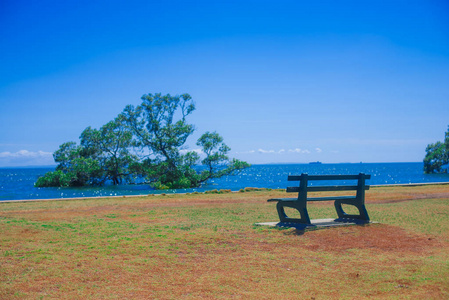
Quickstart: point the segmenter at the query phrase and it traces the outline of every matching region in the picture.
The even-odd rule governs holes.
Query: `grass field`
[[[283,191],[256,191],[236,193],[175,195],[48,201],[16,202],[0,203],[0,299],[79,299],[83,298],[120,299],[194,299],[202,298],[271,299],[350,299],[354,298],[433,299],[449,299],[449,185],[428,185],[430,186],[375,187],[367,192],[367,209],[372,220],[380,223],[361,226],[350,226],[302,232],[293,230],[254,226],[258,222],[277,221],[275,204],[265,202],[269,198],[285,196]],[[309,213],[312,219],[336,217],[332,202],[309,204]]]

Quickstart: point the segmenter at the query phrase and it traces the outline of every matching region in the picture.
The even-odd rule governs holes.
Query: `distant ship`
[[[309,164],[322,164],[322,162],[318,161],[314,162],[309,162]]]

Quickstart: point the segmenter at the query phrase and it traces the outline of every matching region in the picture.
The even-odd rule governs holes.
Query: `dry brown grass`
[[[249,193],[149,196],[60,201],[0,203],[0,299],[37,299],[41,298],[164,299],[230,298],[243,299],[350,299],[354,298],[449,299],[449,185],[437,186],[372,188],[367,194],[367,207],[372,219],[381,223],[364,226],[354,226],[304,232],[253,226],[255,222],[276,221],[275,207],[265,199],[286,195],[278,191],[254,191]],[[312,203],[309,208],[312,218],[331,217],[334,213],[331,203]]]

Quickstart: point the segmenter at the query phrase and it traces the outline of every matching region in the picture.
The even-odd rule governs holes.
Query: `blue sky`
[[[231,156],[253,163],[309,162],[319,160],[326,163],[351,162],[405,162],[422,161],[427,144],[443,139],[449,123],[449,3],[445,1],[197,1],[39,1],[2,0],[0,8],[0,166],[46,165],[53,163],[51,154],[65,141],[77,141],[81,132],[88,126],[98,128],[119,114],[127,104],[138,105],[142,95],[148,93],[191,94],[198,108],[189,119],[197,128],[188,145],[190,149],[196,149],[195,140],[206,131],[218,131],[231,149]]]

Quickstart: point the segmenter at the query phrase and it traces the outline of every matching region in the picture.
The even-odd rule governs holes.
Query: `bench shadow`
[[[374,224],[378,224],[378,222],[361,222],[357,223],[347,223],[343,225],[339,226],[323,226],[309,227],[304,229],[300,229],[291,227],[290,230],[286,230],[282,233],[287,236],[299,236],[303,235],[307,232],[313,232],[311,231],[330,229],[337,227],[352,227],[354,226],[359,227],[363,227],[368,226]],[[283,229],[288,229],[285,227],[280,227]]]
[[[284,235],[288,236],[292,236],[292,235],[296,236],[300,236],[305,234],[306,231],[304,230],[295,229],[293,230],[289,230],[291,231],[284,232]]]

